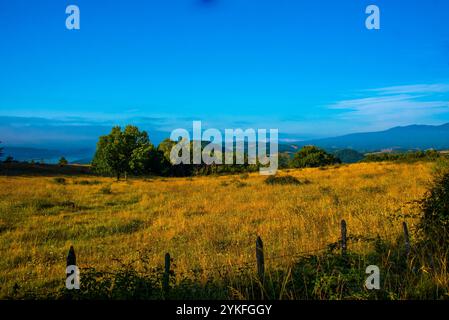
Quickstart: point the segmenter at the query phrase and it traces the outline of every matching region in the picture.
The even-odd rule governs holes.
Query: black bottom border
[[[23,313],[28,313],[35,317],[41,315],[47,318],[54,316],[59,319],[74,318],[80,319],[111,316],[127,319],[133,315],[144,315],[143,319],[280,319],[295,319],[308,318],[307,314],[312,314],[314,318],[324,315],[342,316],[346,319],[359,319],[366,316],[382,319],[391,312],[400,312],[403,316],[410,315],[427,310],[430,313],[447,311],[449,306],[449,300],[445,301],[0,301],[0,309],[2,313],[8,311],[17,316]]]

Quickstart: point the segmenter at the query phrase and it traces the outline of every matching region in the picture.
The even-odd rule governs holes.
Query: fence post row
[[[75,251],[73,245],[71,245],[66,259],[66,267],[72,266],[76,266],[76,256]],[[69,281],[69,277],[71,276],[71,273],[67,272],[72,269],[66,268],[66,288],[67,286],[67,281]],[[76,279],[75,282],[75,288],[77,288],[76,285]],[[78,288],[79,290],[79,287]]]
[[[76,257],[75,253],[74,248],[75,247],[71,246],[68,253],[66,262],[67,261],[66,265],[67,267],[72,265],[76,265]]]
[[[265,272],[264,251],[263,246],[263,242],[260,236],[258,236],[256,242],[256,253],[257,271],[259,279],[263,281]],[[169,253],[165,253],[165,263],[163,281],[163,289],[165,293],[168,293],[169,289],[170,265],[171,263],[171,257]],[[344,219],[341,222],[341,254],[345,255],[347,251],[347,225]],[[408,228],[406,222],[403,222],[403,227],[405,246],[406,253],[407,257],[409,256],[411,249],[409,234]],[[75,251],[73,246],[71,246],[68,253],[67,258],[67,266],[76,265],[76,256]]]
[[[264,261],[263,242],[259,235],[256,241],[256,251],[257,269],[258,275],[260,280],[263,281],[264,277]]]

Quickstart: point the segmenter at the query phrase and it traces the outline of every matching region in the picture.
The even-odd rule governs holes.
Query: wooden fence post
[[[67,262],[66,266],[76,265],[76,257],[75,252],[73,246],[71,246],[68,253],[67,258]]]
[[[163,286],[164,294],[167,294],[169,290],[169,282],[170,270],[170,266],[171,258],[169,253],[166,253],[165,256],[165,265],[163,281]]]
[[[406,256],[408,257],[410,253],[410,248],[411,250],[410,244],[409,233],[408,228],[406,222],[403,222],[403,226],[404,238],[405,244]]]
[[[260,280],[263,281],[264,277],[264,261],[263,242],[259,235],[256,241],[256,251],[257,269],[258,275]]]
[[[342,255],[344,255],[346,254],[347,246],[347,233],[346,222],[343,218],[343,220],[341,220],[341,251]]]
[[[76,266],[76,256],[73,245],[72,247],[71,245],[66,259],[66,267],[72,266]],[[69,288],[67,283],[68,281],[72,281],[68,278],[73,274],[70,272],[68,272],[69,268],[66,268],[66,288]],[[77,280],[75,277],[75,285],[73,288],[79,289],[80,288],[76,286],[77,284]],[[68,298],[70,298],[72,294],[68,294]],[[79,283],[78,281],[78,285],[79,287]],[[77,272],[76,269],[75,272]],[[79,282],[79,277],[78,280]]]

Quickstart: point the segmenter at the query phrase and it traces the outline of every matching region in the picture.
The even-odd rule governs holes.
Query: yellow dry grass
[[[423,196],[431,179],[429,163],[398,164],[390,163],[363,163],[330,168],[281,171],[279,175],[288,174],[303,180],[308,179],[311,183],[299,185],[265,185],[264,178],[256,173],[248,177],[230,176],[209,177],[136,179],[117,182],[110,178],[65,176],[66,184],[57,183],[52,177],[0,177],[0,297],[6,295],[15,284],[31,289],[39,287],[55,288],[63,286],[65,274],[65,258],[70,245],[74,246],[80,267],[90,266],[105,270],[114,263],[113,258],[129,261],[135,258],[139,251],[148,251],[150,265],[162,265],[165,252],[170,252],[179,273],[196,268],[203,269],[206,276],[222,265],[237,266],[254,260],[256,235],[260,235],[264,242],[268,268],[273,264],[288,264],[288,258],[270,261],[269,256],[288,256],[297,252],[319,249],[339,239],[340,219],[346,219],[349,234],[372,236],[378,235],[389,240],[401,233],[401,220],[392,219],[399,213],[407,214],[415,210],[408,203]],[[364,251],[363,244],[351,249]],[[412,228],[414,220],[408,220]]]

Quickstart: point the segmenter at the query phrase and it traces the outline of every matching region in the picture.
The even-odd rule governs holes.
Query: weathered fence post
[[[403,222],[403,226],[404,238],[405,244],[406,256],[408,257],[410,253],[410,248],[411,250],[410,244],[409,233],[408,228],[406,222]]]
[[[68,267],[69,266],[76,265],[76,257],[75,253],[74,248],[75,247],[71,246],[68,253],[67,258],[67,262],[66,266]]]
[[[76,257],[75,252],[73,246],[71,246],[68,253],[66,260],[66,288],[70,290],[75,289],[80,289],[79,276],[79,270],[76,265]],[[72,297],[69,294],[68,297]]]
[[[163,281],[163,288],[165,296],[168,293],[169,289],[169,282],[170,270],[170,266],[171,258],[169,253],[166,253],[165,256],[165,265]]]
[[[341,220],[341,251],[342,255],[344,255],[346,254],[347,246],[347,233],[346,222],[343,218],[343,220]]]
[[[256,254],[257,266],[257,270],[260,281],[263,281],[264,277],[264,261],[263,242],[259,235],[256,241]]]

